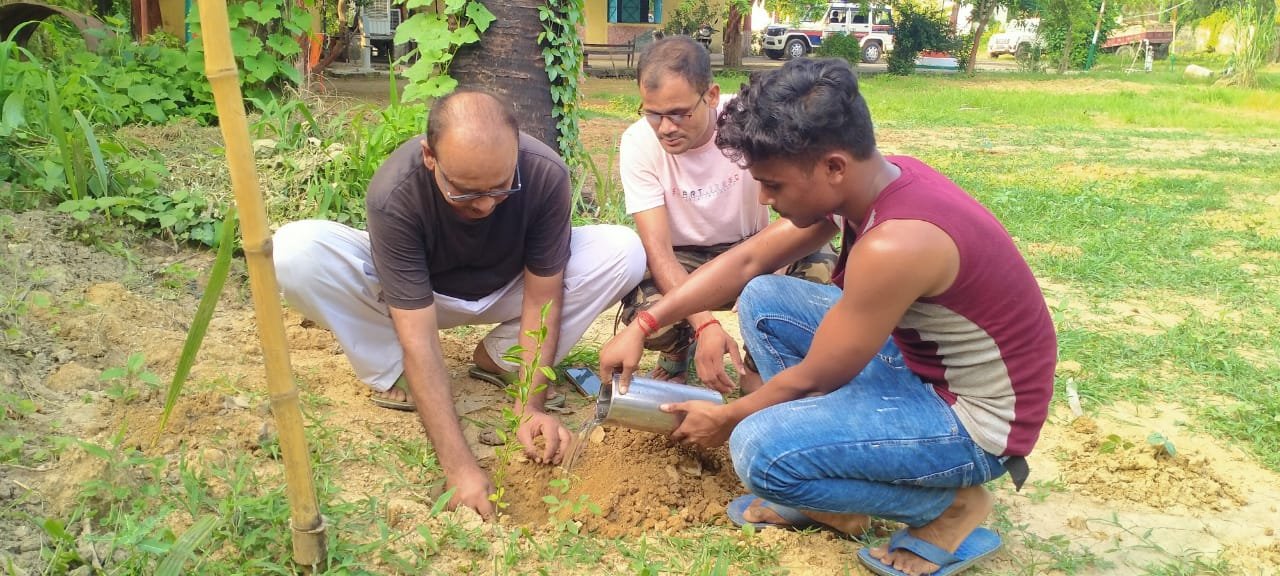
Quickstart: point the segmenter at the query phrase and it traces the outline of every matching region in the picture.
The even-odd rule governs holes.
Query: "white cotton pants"
[[[381,287],[373,263],[368,233],[333,221],[305,220],[286,224],[273,235],[273,257],[277,280],[287,303],[306,317],[333,332],[360,379],[379,392],[389,389],[403,372],[403,352],[381,292]],[[630,228],[614,225],[593,225],[571,229],[571,255],[564,274],[564,303],[555,362],[562,360],[587,330],[596,317],[639,283],[646,269],[646,258],[638,236]],[[482,341],[491,359],[509,371],[516,368],[501,357],[519,338],[524,276],[520,274],[508,284],[479,300],[469,301],[437,293],[433,296],[440,330],[462,325],[499,324]]]

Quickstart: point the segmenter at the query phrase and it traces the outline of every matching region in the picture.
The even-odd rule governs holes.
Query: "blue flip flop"
[[[945,550],[933,544],[913,536],[905,528],[891,535],[888,551],[905,550],[940,566],[931,576],[946,576],[956,574],[970,567],[980,560],[993,554],[1003,545],[999,535],[988,529],[979,526],[964,540],[954,553],[949,553]],[[874,573],[886,576],[906,576],[905,573],[890,566],[871,556],[868,548],[863,548],[858,555],[861,562]]]
[[[764,500],[751,494],[747,494],[736,498],[729,503],[726,511],[729,518],[735,525],[740,527],[749,523],[758,529],[769,528],[779,528],[801,530],[812,527],[820,526],[820,524],[796,509]],[[790,524],[777,524],[765,522],[751,522],[746,520],[744,515],[747,508],[758,499],[762,506],[775,512]]]

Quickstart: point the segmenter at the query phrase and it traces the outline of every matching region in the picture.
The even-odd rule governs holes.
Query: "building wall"
[[[645,33],[662,28],[678,6],[680,0],[663,0],[661,22],[652,24],[630,23],[608,23],[608,0],[586,0],[584,6],[584,36],[583,41],[587,43],[604,43],[619,44],[628,42]]]
[[[607,0],[586,0],[584,4],[584,24],[585,32],[583,41],[587,43],[607,43],[608,26],[607,19],[607,11],[608,7]]]

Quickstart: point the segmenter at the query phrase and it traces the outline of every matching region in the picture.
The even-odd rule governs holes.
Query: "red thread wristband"
[[[702,324],[702,325],[695,329],[694,335],[694,339],[697,340],[700,336],[704,329],[710,326],[715,325],[720,325],[720,323],[717,319],[713,319],[706,322]]]
[[[645,337],[651,336],[658,330],[660,326],[656,318],[646,310],[636,313],[635,319]]]

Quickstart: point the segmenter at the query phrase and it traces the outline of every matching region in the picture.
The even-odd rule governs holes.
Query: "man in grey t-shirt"
[[[487,518],[493,515],[492,484],[463,439],[437,330],[466,324],[498,324],[474,350],[472,375],[496,382],[510,381],[519,367],[501,358],[512,345],[521,344],[528,365],[536,345],[527,332],[539,329],[541,307],[550,302],[541,365],[550,366],[563,359],[597,316],[639,282],[646,268],[643,249],[636,234],[626,227],[605,225],[569,228],[572,205],[568,168],[550,147],[520,132],[509,106],[487,93],[463,91],[436,102],[429,115],[427,134],[404,143],[385,161],[371,181],[367,195],[368,233],[328,221],[300,221],[283,226],[274,236],[276,269],[285,299],[308,318],[334,331],[357,375],[374,390],[377,405],[416,410],[435,449],[450,488],[457,489],[450,504],[471,507]],[[540,370],[533,371],[534,393],[516,412],[527,417],[516,434],[531,459],[548,464],[559,463],[569,447],[570,431],[543,410],[547,380]],[[545,448],[535,451],[534,439],[542,436]]]

